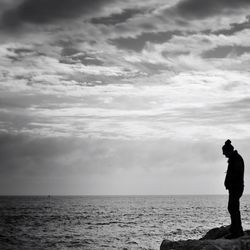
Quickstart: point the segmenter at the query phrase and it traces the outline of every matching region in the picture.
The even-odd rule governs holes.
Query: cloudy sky
[[[227,162],[221,152],[221,147],[226,139],[230,138],[233,144],[243,157],[246,165],[245,179],[246,183],[246,192],[250,194],[250,169],[250,116],[250,0],[139,0],[0,0],[0,187],[0,194],[207,194],[226,193],[223,186]]]

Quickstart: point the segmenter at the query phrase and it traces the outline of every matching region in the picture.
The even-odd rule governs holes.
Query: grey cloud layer
[[[43,24],[52,22],[57,20],[64,19],[70,19],[79,17],[81,15],[87,14],[98,11],[101,7],[109,3],[113,2],[113,0],[83,0],[70,0],[72,1],[64,0],[25,0],[18,6],[3,13],[2,20],[3,26],[7,28],[15,27],[20,25],[24,22],[39,24]]]
[[[43,138],[34,136],[22,135],[0,134],[0,161],[1,159],[0,172],[3,175],[9,175],[16,172],[21,175],[36,176],[44,176],[51,172],[51,168],[61,171],[61,173],[66,174],[77,170],[76,174],[100,173],[109,173],[114,171],[118,168],[123,168],[127,169],[132,168],[141,167],[145,169],[166,167],[171,168],[179,168],[174,171],[181,171],[187,163],[192,164],[194,155],[198,156],[194,158],[199,162],[203,161],[209,163],[213,162],[216,155],[217,148],[215,148],[213,143],[207,141],[206,146],[200,142],[190,142],[188,148],[186,143],[182,143],[182,141],[158,140],[149,140],[145,141],[131,140],[117,141],[119,140],[106,140],[84,139],[64,137],[51,137]],[[179,152],[186,151],[190,153],[180,155]],[[219,142],[214,142],[217,147]],[[178,160],[175,159],[178,154]],[[129,160],[130,164],[127,164]]]
[[[23,23],[44,24],[48,24],[58,20],[66,19],[67,20],[77,18],[80,16],[89,16],[89,17],[100,10],[104,7],[110,4],[116,5],[119,9],[119,2],[112,0],[97,0],[93,1],[89,0],[70,0],[72,1],[64,0],[24,0],[15,3],[11,2],[9,6],[5,3],[2,3],[3,6],[7,6],[4,11],[1,18],[2,24],[2,28],[9,29],[18,27]],[[232,10],[248,7],[250,4],[248,0],[241,0],[237,1],[231,0],[213,0],[209,1],[203,0],[182,0],[172,7],[168,7],[164,12],[166,16],[179,17],[190,19],[201,19],[222,13],[228,10],[234,11]],[[120,23],[122,23],[135,16],[144,12],[143,7],[130,9],[131,3],[128,3],[126,9],[126,4],[120,5],[120,13],[110,13],[110,15],[101,17],[91,19],[90,21],[94,24],[114,25]],[[154,7],[152,4],[151,6],[152,10]]]
[[[131,37],[112,39],[110,41],[111,43],[116,45],[119,48],[133,50],[137,51],[141,51],[144,47],[146,43],[147,42],[158,43],[162,43],[166,42],[172,38],[175,35],[181,34],[181,32],[179,31],[167,31],[165,32],[145,32],[135,37]]]
[[[249,53],[250,51],[250,47],[238,46],[221,46],[214,48],[214,49],[203,52],[203,55],[201,55],[205,58],[224,58],[231,55],[232,56],[240,56],[245,53]]]
[[[230,24],[230,28],[226,29],[221,29],[217,30],[214,32],[212,33],[217,34],[231,35],[235,33],[246,29],[250,29],[250,16],[246,16],[246,21],[241,22],[237,23],[232,23]]]
[[[143,169],[147,172],[152,166],[156,169],[162,168],[166,168],[175,175],[183,171],[188,174],[185,176],[192,176],[192,171],[185,170],[187,164],[195,161],[199,162],[203,159],[212,159],[215,154],[207,149],[195,160],[192,158],[193,154],[178,156],[179,161],[175,161],[175,155],[178,154],[179,148],[177,143],[150,141],[148,143],[135,141],[101,140],[81,140],[74,138],[44,138],[32,137],[25,135],[18,135],[0,134],[0,180],[1,194],[82,194],[87,194],[91,191],[91,187],[85,186],[84,182],[88,179],[92,178],[97,179],[99,175],[105,184],[110,181],[107,176],[110,175],[118,177],[115,173],[120,170],[127,172],[132,169]],[[189,153],[200,152],[201,148],[197,145],[192,145],[187,148],[186,144],[182,144],[181,150],[185,150],[189,149]],[[207,170],[206,169],[198,169],[199,174]],[[78,180],[80,183],[75,190],[75,184]],[[106,186],[97,186],[105,191]],[[185,165],[182,164],[182,160],[185,160]],[[96,185],[102,185],[99,181]],[[170,150],[165,151],[165,147]]]
[[[121,12],[122,13],[117,14],[117,13],[111,15],[107,17],[104,17],[94,18],[89,21],[94,24],[95,24],[114,25],[120,23],[126,22],[129,19],[135,16],[135,15],[143,13],[143,10],[137,9],[126,9]]]
[[[185,1],[181,1],[172,9],[181,16],[192,19],[202,19],[207,17],[216,15],[230,10],[233,11],[236,9],[241,8],[243,9],[250,6],[250,1],[248,0],[241,0],[237,1],[233,0],[208,0],[210,1],[204,0],[183,0]]]

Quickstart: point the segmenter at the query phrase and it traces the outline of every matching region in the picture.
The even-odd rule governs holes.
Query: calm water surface
[[[40,196],[34,197],[0,197],[0,243],[1,249],[159,249],[160,244],[163,239],[175,240],[191,238],[198,239],[211,228],[229,224],[230,222],[227,210],[227,196],[220,195],[216,196],[211,196],[58,196],[44,197]],[[250,195],[245,195],[242,199],[241,204],[242,218],[244,229],[250,229]]]

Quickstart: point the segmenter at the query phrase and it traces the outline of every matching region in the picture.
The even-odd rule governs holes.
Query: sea
[[[174,240],[199,239],[210,229],[230,224],[230,219],[227,210],[227,195],[170,195],[166,196],[0,196],[0,249],[87,249],[124,249],[159,249],[162,239]],[[250,229],[250,195],[244,195],[241,200],[241,215],[244,229]]]

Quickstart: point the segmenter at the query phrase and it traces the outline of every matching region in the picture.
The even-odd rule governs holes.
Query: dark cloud
[[[44,138],[22,134],[20,135],[0,134],[0,176],[1,194],[44,194],[52,192],[61,193],[67,193],[66,182],[71,182],[72,186],[78,176],[84,177],[83,171],[84,172],[88,162],[95,154],[99,154],[98,150],[89,149],[88,144],[72,138],[52,137],[44,137]],[[72,175],[75,178],[72,180]],[[86,157],[84,156],[86,152]],[[64,191],[59,191],[64,189]]]
[[[32,105],[33,104],[37,105],[39,103],[40,105],[41,99],[34,95],[28,95],[12,93],[11,92],[9,93],[1,94],[0,103],[0,107],[3,108],[9,109],[9,110],[13,108],[30,108]],[[54,98],[51,97],[52,101]],[[47,99],[46,101],[48,101]]]
[[[49,158],[50,157],[55,156],[66,153],[68,149],[66,141],[62,144],[63,140],[59,138],[39,138],[22,135],[0,134],[0,150],[1,162],[6,161],[13,158],[25,157],[27,156],[36,158],[41,157],[41,158],[45,157]]]
[[[116,45],[117,47],[121,49],[125,49],[137,51],[141,51],[144,47],[146,43],[146,42],[159,43],[163,43],[171,39],[174,35],[178,35],[182,33],[179,31],[167,31],[165,32],[153,32],[143,33],[140,35],[134,38],[130,37],[123,38],[119,38],[110,40],[110,43]]]
[[[113,171],[118,166],[122,168],[131,168],[139,166],[147,168],[166,166],[166,163],[171,161],[172,165],[178,165],[174,156],[183,151],[193,151],[185,144],[177,144],[168,140],[149,140],[147,144],[143,141],[138,141],[134,140],[130,141],[124,140],[125,141],[104,139],[100,140],[94,139],[90,139],[62,137],[46,137],[44,138],[26,135],[22,135],[0,134],[0,158],[1,162],[0,169],[0,173],[8,173],[13,170],[18,171],[24,171],[28,165],[32,167],[35,173],[46,171],[53,173],[53,170],[64,171],[63,167],[67,165],[67,171],[73,171],[74,167],[71,164],[73,160],[80,161],[79,165],[85,173],[94,172],[106,172]],[[190,153],[178,157],[183,158],[184,162],[188,158],[191,162],[192,157]],[[201,146],[198,142],[191,146],[199,151]],[[129,159],[129,164],[123,159]],[[207,159],[213,162],[214,158]],[[12,170],[7,167],[12,165]],[[198,154],[201,158],[204,154]]]
[[[4,109],[8,109],[10,112],[12,108],[14,108],[19,109],[22,113],[23,116],[24,114],[24,109],[28,109],[32,107],[33,105],[35,106],[51,108],[51,106],[55,106],[58,108],[60,108],[57,104],[62,103],[66,105],[70,104],[75,104],[79,103],[79,99],[74,98],[76,97],[68,96],[59,96],[51,94],[45,94],[43,93],[40,95],[35,94],[27,93],[26,94],[21,92],[20,93],[12,92],[4,92],[6,93],[1,93],[0,100],[0,107]],[[82,104],[82,99],[81,102]]]
[[[238,23],[234,23],[230,24],[230,28],[228,29],[224,29],[218,30],[214,32],[210,32],[215,34],[217,35],[220,34],[227,35],[231,35],[237,32],[239,32],[246,29],[250,29],[250,16],[246,16],[247,20],[244,22]]]
[[[87,65],[93,65],[100,66],[104,64],[104,62],[100,60],[93,57],[90,57],[86,55],[78,55],[70,58],[68,57],[69,58],[64,58],[59,60],[60,63],[71,64],[82,63],[80,64]]]
[[[123,23],[127,21],[129,19],[135,16],[135,15],[143,13],[143,10],[133,9],[126,9],[122,12],[117,14],[113,14],[107,17],[94,18],[90,20],[92,22],[90,23],[97,24],[114,25],[119,23]]]
[[[70,149],[66,142],[61,139],[53,138],[33,138],[29,136],[22,135],[0,134],[0,157],[1,165],[0,170],[1,174],[14,175],[12,174],[23,175],[28,175],[34,173],[36,174],[44,172],[44,170],[49,171],[49,169],[53,160],[59,157],[70,153]]]
[[[151,75],[161,74],[160,73],[162,72],[171,71],[172,73],[173,69],[169,68],[169,65],[167,65],[164,63],[155,63],[145,62],[141,62],[139,63],[134,63],[139,70],[140,68],[140,72],[145,72]]]
[[[93,65],[100,66],[104,64],[104,62],[98,59],[84,55],[78,55],[80,56],[69,57],[60,59],[59,61],[60,63],[69,64],[76,64],[80,63],[84,65]]]
[[[41,137],[38,135],[20,134],[0,133],[0,173],[4,175],[14,175],[12,174],[27,176],[27,175],[34,176],[42,176],[55,173],[58,174],[62,173],[69,174],[78,169],[77,174],[81,172],[93,172],[98,171],[99,164],[103,168],[109,168],[108,164],[105,165],[103,161],[105,159],[106,149],[106,142],[99,141],[98,145],[95,140],[70,137]],[[97,169],[93,168],[94,165]]]
[[[81,101],[81,104],[85,105],[90,103],[90,98],[86,98],[84,101],[79,99],[72,96],[58,96],[51,94],[38,94],[10,92],[11,93],[1,93],[0,98],[0,115],[1,119],[0,124],[0,131],[15,131],[13,132],[22,131],[27,131],[31,132],[37,129],[45,128],[47,127],[50,131],[50,124],[52,127],[58,125],[59,121],[55,118],[51,118],[39,115],[36,111],[32,111],[32,109],[47,110],[59,110],[62,108],[67,108],[75,105],[79,105],[79,101]],[[51,134],[54,134],[54,129],[52,129]],[[57,132],[62,131],[62,130],[58,129]],[[44,127],[41,126],[44,125]]]
[[[114,1],[112,0],[69,0],[25,0],[22,4],[12,9],[5,11],[2,16],[2,23],[3,27],[8,28],[12,28],[20,26],[24,22],[38,24],[44,24],[53,22],[62,19],[69,19],[76,18],[82,15],[90,14],[99,10],[105,5]]]
[[[211,50],[205,51],[202,55],[203,58],[224,58],[228,56],[229,55],[240,56],[245,53],[249,53],[250,51],[250,47],[238,46],[220,46]]]
[[[64,49],[63,47],[61,54],[62,58],[60,60],[61,63],[72,64],[81,63],[84,65],[102,65],[105,63],[94,55],[94,54],[83,52],[79,50],[72,47],[65,47]]]
[[[250,7],[250,1],[248,0],[208,0],[185,0],[180,2],[173,8],[170,10],[185,18],[192,19],[201,19],[216,15],[224,12],[225,11],[233,11],[236,9],[241,8]],[[165,12],[169,14],[169,9]]]
[[[60,175],[69,176],[72,174],[78,175],[90,173],[100,173],[113,171],[117,166],[130,167],[125,164],[124,159],[125,155],[130,155],[131,149],[130,145],[125,140],[125,145],[116,140],[99,140],[88,138],[62,137],[41,137],[33,135],[23,134],[0,133],[0,181],[3,176],[9,177],[14,175],[18,178],[24,177],[28,179],[31,177],[36,177],[43,178],[49,175],[53,176]],[[128,152],[124,152],[124,147]],[[135,152],[132,157],[136,157]]]
[[[6,57],[10,59],[14,62],[18,61],[22,61],[25,58],[29,57],[33,57],[45,55],[45,54],[38,51],[31,49],[25,48],[19,47],[21,48],[8,48],[8,51],[12,52],[12,54],[7,56]]]

